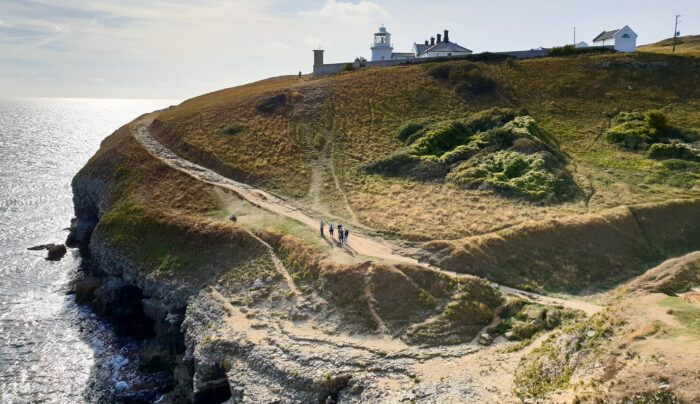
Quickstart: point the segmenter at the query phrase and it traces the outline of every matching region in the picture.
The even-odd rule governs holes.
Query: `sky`
[[[0,0],[0,97],[176,98],[181,99],[274,76],[311,72],[313,62],[312,48],[323,47],[326,63],[347,62],[358,56],[369,58],[373,33],[383,24],[391,34],[395,52],[410,52],[413,42],[420,42],[445,29],[450,29],[450,40],[477,52],[518,50],[562,45],[573,42],[573,27],[576,26],[576,40],[589,42],[602,31],[629,25],[639,35],[637,45],[649,43],[673,36],[675,14],[681,14],[679,29],[681,35],[700,34],[700,2],[696,0],[657,1],[634,0],[539,1],[505,0],[444,0],[424,1],[402,0],[305,0],[293,1],[271,0],[92,0]]]

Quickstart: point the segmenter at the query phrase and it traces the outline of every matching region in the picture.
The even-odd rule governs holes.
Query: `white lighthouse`
[[[374,42],[371,47],[372,54],[371,61],[392,60],[392,55],[393,48],[391,45],[390,38],[391,34],[387,32],[385,27],[379,27],[379,32],[374,34]]]

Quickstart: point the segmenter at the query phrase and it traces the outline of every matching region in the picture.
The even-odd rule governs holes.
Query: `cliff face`
[[[169,391],[166,402],[212,402],[194,397],[192,383],[195,374],[200,384],[200,396],[206,397],[208,393],[209,361],[197,362],[192,355],[196,341],[191,340],[189,350],[185,344],[185,335],[181,330],[189,300],[198,291],[198,286],[177,277],[154,276],[154,258],[146,256],[137,246],[145,242],[146,235],[136,238],[130,243],[114,242],[120,235],[104,216],[113,215],[138,192],[139,181],[150,182],[150,178],[132,180],[129,184],[124,184],[124,173],[137,169],[147,170],[145,176],[159,176],[158,168],[142,164],[149,159],[145,152],[136,145],[124,127],[105,140],[99,152],[72,180],[75,215],[70,230],[90,268],[74,285],[77,303],[87,305],[96,313],[111,320],[117,334],[145,339],[145,344],[139,353],[141,369],[146,372],[165,372],[167,376],[157,388],[146,391],[111,391],[113,400],[154,400]],[[129,226],[123,226],[123,233],[128,233]],[[160,176],[160,180],[168,180]]]

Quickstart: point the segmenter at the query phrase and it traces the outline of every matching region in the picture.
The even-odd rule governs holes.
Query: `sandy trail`
[[[177,155],[154,139],[146,129],[159,113],[155,112],[143,116],[131,126],[132,132],[136,139],[154,156],[170,166],[203,182],[232,191],[254,205],[301,222],[317,232],[320,224],[320,218],[312,218],[284,200],[269,193],[244,183],[239,182],[223,176],[211,170],[191,162]],[[471,276],[433,267],[424,264],[415,259],[397,254],[395,248],[385,241],[372,239],[354,232],[349,238],[347,246],[357,254],[397,263],[414,264],[457,277]],[[560,305],[564,307],[582,310],[590,315],[602,310],[602,306],[583,301],[544,296],[504,286],[498,285],[499,290],[504,294],[518,296],[524,299],[544,304]],[[282,272],[275,262],[275,267],[282,274],[292,290],[296,291],[296,287],[285,268]],[[269,245],[263,241],[267,248],[272,249]]]

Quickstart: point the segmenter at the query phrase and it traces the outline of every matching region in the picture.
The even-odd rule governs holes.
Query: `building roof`
[[[614,35],[621,29],[615,29],[617,30],[605,31],[604,31],[595,38],[594,37],[593,42],[605,40],[614,38]]]
[[[451,42],[444,42],[444,41],[436,44],[426,49],[420,53],[433,52],[472,52],[468,49]]]
[[[424,51],[434,45],[414,43],[414,46],[416,51],[416,55],[423,53]]]

